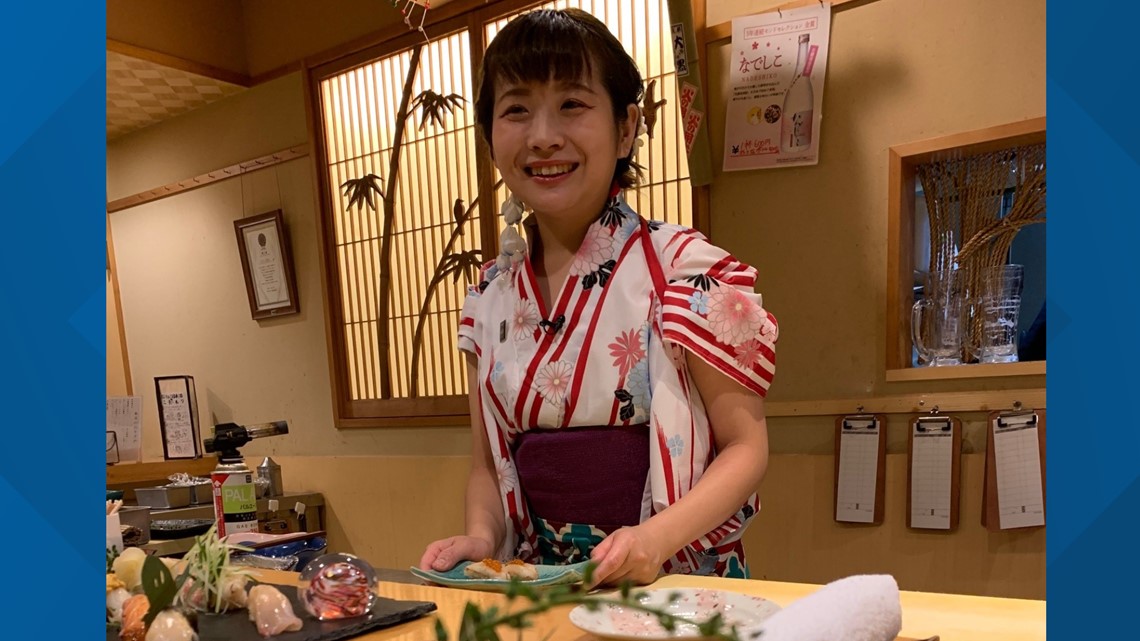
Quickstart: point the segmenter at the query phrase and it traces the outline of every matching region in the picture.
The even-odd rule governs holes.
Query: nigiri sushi
[[[148,597],[144,594],[138,594],[131,597],[124,602],[122,608],[122,626],[119,633],[120,641],[145,641],[146,627],[143,620],[149,609],[150,605]]]
[[[275,587],[264,584],[258,584],[249,590],[248,599],[248,608],[250,620],[256,625],[259,634],[263,637],[267,637],[279,634],[286,631],[300,631],[304,623],[294,614],[292,606],[288,598]]]
[[[127,590],[136,591],[141,585],[141,577],[142,567],[147,555],[142,549],[135,547],[128,547],[113,561],[112,570],[118,579],[124,583]]]
[[[525,562],[519,559],[515,559],[508,562],[504,567],[504,571],[511,577],[516,577],[522,581],[530,581],[538,579],[538,575],[537,570],[534,565]]]
[[[145,641],[198,641],[199,637],[194,624],[183,612],[173,608],[167,608],[157,614],[145,636]],[[196,616],[192,614],[191,618],[196,622]]]
[[[497,579],[504,580],[509,579],[509,575],[504,571],[503,564],[497,560],[488,558],[478,562],[467,565],[464,569],[464,573],[467,578],[482,579]]]
[[[108,592],[106,597],[107,619],[110,623],[121,624],[122,620],[123,608],[126,601],[130,599],[132,595],[125,589],[120,587]]]

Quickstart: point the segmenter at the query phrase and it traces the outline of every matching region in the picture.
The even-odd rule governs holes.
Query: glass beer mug
[[[932,271],[925,276],[923,298],[913,304],[911,322],[912,340],[920,358],[929,366],[962,365],[962,348],[965,329],[964,316],[963,286],[961,273],[957,269]]]
[[[983,269],[981,273],[981,293],[979,309],[982,320],[982,331],[980,337],[979,359],[981,363],[1005,363],[1018,361],[1019,318],[1024,278],[1024,266],[1016,264],[1006,264]]]

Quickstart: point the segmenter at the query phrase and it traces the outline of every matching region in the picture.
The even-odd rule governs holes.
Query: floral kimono
[[[649,466],[641,503],[641,522],[677,501],[697,483],[714,456],[715,443],[703,403],[687,369],[684,352],[689,350],[754,393],[765,396],[775,370],[776,318],[763,309],[761,296],[753,292],[757,273],[689,228],[644,220],[619,197],[611,199],[602,215],[590,226],[572,264],[567,281],[552,304],[542,300],[529,259],[500,274],[493,263],[484,270],[481,285],[469,288],[459,327],[460,349],[476,354],[479,406],[497,469],[508,532],[501,555],[546,563],[586,560],[590,549],[610,532],[583,523],[553,523],[534,516],[520,486],[513,448],[525,431],[648,424]],[[740,536],[760,506],[755,493],[724,524],[696,539],[663,564],[664,572],[748,576]]]

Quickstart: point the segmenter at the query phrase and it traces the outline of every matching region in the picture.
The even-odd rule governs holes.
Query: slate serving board
[[[294,612],[304,623],[300,631],[283,633],[267,638],[273,641],[337,641],[352,638],[370,631],[393,626],[422,616],[436,610],[436,604],[431,602],[401,601],[378,597],[373,612],[365,616],[333,621],[318,621],[306,612],[301,603],[296,587],[275,585],[291,602]],[[258,633],[256,627],[250,619],[248,610],[243,609],[220,614],[198,614],[199,641],[266,641]],[[119,627],[107,627],[107,641],[118,641]]]

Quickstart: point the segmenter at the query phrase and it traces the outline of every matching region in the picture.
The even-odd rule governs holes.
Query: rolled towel
[[[766,620],[762,626],[763,633],[760,641],[893,641],[901,630],[901,607],[897,583],[891,575],[857,575],[844,578],[828,584],[814,593],[792,603]]]

